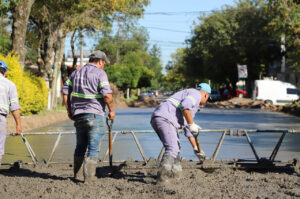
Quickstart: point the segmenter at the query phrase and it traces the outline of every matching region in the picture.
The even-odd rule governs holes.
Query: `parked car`
[[[298,90],[297,90],[296,86],[290,83],[285,82],[277,80],[255,80],[254,95],[253,93],[254,99],[255,100],[262,100],[266,103],[277,105],[292,103],[294,101],[300,99],[300,91]]]
[[[215,101],[220,101],[222,99],[221,96],[221,95],[219,90],[212,89],[211,92],[210,97],[210,101],[214,102]]]
[[[145,91],[141,93],[141,96],[146,97],[155,97],[155,93],[151,91]]]

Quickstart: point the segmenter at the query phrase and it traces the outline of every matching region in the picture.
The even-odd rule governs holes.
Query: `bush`
[[[16,84],[17,89],[18,93],[19,101],[21,108],[21,115],[28,115],[37,113],[42,110],[46,109],[48,94],[48,89],[45,82],[42,78],[35,76],[23,71],[18,61],[18,56],[9,53],[5,58],[1,53],[0,55],[0,59],[6,62],[8,67],[8,74],[7,78]]]

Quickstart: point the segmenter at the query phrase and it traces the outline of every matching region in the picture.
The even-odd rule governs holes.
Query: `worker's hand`
[[[199,132],[200,129],[201,131],[201,127],[194,123],[190,124],[188,124],[189,128],[189,129],[194,136],[198,136]]]
[[[110,111],[108,115],[108,119],[110,120],[114,120],[115,118],[115,112],[114,111]]]
[[[202,150],[200,153],[197,147],[194,147],[194,153],[198,158],[200,160],[204,160],[205,158],[205,154]]]
[[[16,135],[20,135],[22,132],[22,126],[21,125],[17,125],[16,128]]]

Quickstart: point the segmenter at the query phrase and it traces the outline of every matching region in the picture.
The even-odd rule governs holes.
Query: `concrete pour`
[[[206,171],[199,169],[184,169],[183,174],[181,179],[173,179],[168,185],[156,185],[156,169],[121,170],[114,166],[114,172],[107,166],[103,166],[99,165],[97,169],[97,180],[91,184],[86,184],[73,180],[73,169],[71,165],[51,165],[47,167],[38,166],[34,168],[28,164],[19,169],[9,168],[4,166],[0,167],[0,198],[10,199],[11,198],[52,198],[122,198],[179,198],[262,198],[295,198],[300,197],[300,175],[292,171],[253,171],[237,170],[229,168],[223,168]]]

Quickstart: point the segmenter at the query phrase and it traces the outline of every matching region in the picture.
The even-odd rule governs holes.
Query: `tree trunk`
[[[53,76],[53,71],[52,66],[53,62],[54,50],[53,46],[55,42],[56,44],[57,38],[57,36],[58,30],[61,28],[57,27],[58,28],[52,31],[51,30],[49,37],[46,42],[47,42],[46,46],[47,46],[45,50],[44,63],[44,68],[40,71],[42,71],[43,77],[46,81],[49,81],[50,89],[51,87]]]
[[[119,62],[119,46],[120,34],[121,26],[120,22],[120,18],[118,18],[118,30],[117,34],[116,47],[116,60],[115,64],[118,64]]]
[[[84,66],[83,65],[83,53],[84,39],[83,30],[81,30],[80,33],[81,44],[80,51],[80,67]]]
[[[11,33],[12,41],[12,48],[14,52],[15,53],[19,55],[19,61],[22,68],[24,67],[26,51],[25,48],[25,44],[27,27],[27,23],[31,10],[31,8],[35,0],[23,0],[19,2],[19,3],[14,9],[12,15],[13,20],[12,35]]]
[[[126,97],[128,100],[130,97],[130,90],[131,89],[127,88]]]
[[[73,59],[72,69],[73,68],[74,70],[77,64],[77,57],[75,49],[75,39],[76,29],[75,29],[71,37],[70,44],[71,42],[71,47]]]
[[[58,82],[60,75],[61,67],[63,59],[64,52],[65,46],[65,36],[62,31],[63,30],[59,30],[57,36],[57,44],[55,50],[54,69],[53,74],[53,78],[51,88],[51,104],[50,109],[56,109],[57,107],[57,88],[61,81]]]

